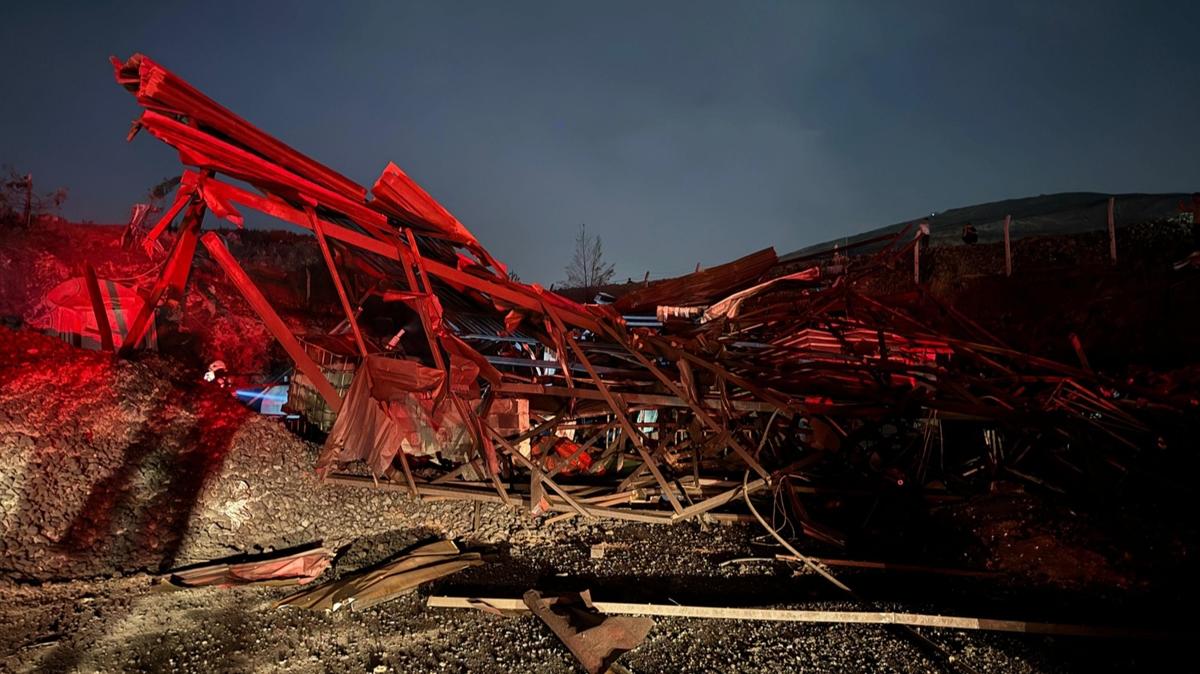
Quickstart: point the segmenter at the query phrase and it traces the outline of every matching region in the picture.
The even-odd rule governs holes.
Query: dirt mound
[[[171,380],[176,366],[155,356],[136,362],[120,361],[101,353],[79,350],[35,333],[0,329],[0,534],[1,572],[28,579],[77,578],[147,569],[154,571],[236,553],[287,547],[319,540],[332,547],[401,526],[422,526],[454,536],[471,532],[472,506],[461,503],[414,504],[392,493],[319,484],[311,468],[318,448],[290,434],[278,421],[251,413],[220,388]],[[504,539],[523,525],[514,513],[496,509],[483,527],[483,538]]]

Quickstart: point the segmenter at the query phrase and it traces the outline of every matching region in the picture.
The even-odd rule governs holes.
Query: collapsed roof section
[[[404,473],[396,486],[420,494],[489,498],[587,517],[602,515],[649,521],[673,521],[705,514],[743,495],[811,474],[833,459],[844,464],[855,455],[841,445],[885,453],[884,421],[924,433],[925,447],[919,455],[899,451],[883,459],[924,481],[931,469],[930,424],[953,418],[981,421],[1016,434],[1069,428],[1114,446],[1137,447],[1149,430],[1124,398],[1104,393],[1102,378],[1087,370],[1020,354],[920,291],[884,301],[856,291],[856,282],[906,255],[920,239],[899,232],[884,251],[829,280],[813,269],[765,281],[777,258],[771,248],[720,267],[649,285],[617,302],[621,311],[661,310],[662,328],[632,328],[611,306],[582,305],[535,285],[515,282],[462,223],[395,165],[389,164],[370,191],[257,129],[144,55],[123,62],[113,59],[116,77],[144,109],[130,136],[143,129],[177,150],[186,170],[175,201],[147,236],[150,246],[181,212],[185,215],[163,271],[129,331],[128,344],[137,343],[161,297],[183,291],[196,245],[203,244],[333,409],[343,402],[214,232],[200,233],[207,212],[241,226],[241,209],[253,209],[313,232],[322,251],[361,356],[377,381],[359,386],[357,398],[382,403],[410,447],[421,438],[413,414],[433,429],[453,417],[469,439],[460,468],[432,481],[415,479],[404,452],[377,444],[347,456],[344,444],[330,454],[338,459],[365,458],[384,479]],[[386,302],[401,302],[418,315],[427,346],[415,378],[393,377],[393,385],[380,389],[382,365],[359,325],[342,279],[348,271],[377,279],[372,294]],[[503,399],[528,400],[534,427],[497,429],[492,405]],[[586,465],[593,478],[602,469],[615,476],[608,489],[560,484],[568,467]],[[613,506],[666,502],[672,513]],[[515,490],[515,467],[530,473],[528,490]],[[487,482],[464,482],[464,465],[481,471]],[[522,335],[518,341],[489,340],[484,331]],[[757,476],[755,482],[729,479],[743,474]]]

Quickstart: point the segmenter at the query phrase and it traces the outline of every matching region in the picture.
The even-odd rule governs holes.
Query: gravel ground
[[[550,526],[498,505],[481,507],[476,528],[473,505],[454,502],[411,503],[403,494],[320,484],[310,470],[317,448],[296,438],[272,420],[250,414],[219,390],[172,380],[172,366],[153,357],[130,363],[72,349],[36,334],[0,330],[0,671],[355,672],[574,672],[578,666],[549,630],[529,615],[503,618],[477,611],[429,609],[423,603],[429,593],[516,597],[529,587],[549,591],[591,588],[596,599],[861,610],[865,605],[845,601],[821,579],[777,563],[720,565],[731,558],[771,555],[755,541],[760,532],[741,527],[658,526],[609,522],[564,522]],[[903,632],[881,627],[660,618],[646,641],[620,661],[633,672],[954,672],[944,655],[929,653]],[[370,566],[422,540],[451,537],[485,552],[488,562],[408,595],[360,612],[329,614],[270,608],[288,589],[259,587],[166,590],[153,579],[164,570],[227,556],[279,550],[319,541],[340,552],[326,579]],[[1037,619],[1090,612],[1096,600],[1090,588],[1014,593],[1011,578],[965,584],[864,571],[842,575],[882,610],[951,611],[970,615]],[[980,672],[1154,671],[1158,659],[1178,654],[1159,645],[976,633],[929,633],[951,655]],[[591,553],[603,543],[602,559]]]
[[[360,612],[317,613],[293,609],[271,609],[271,602],[291,591],[285,588],[259,588],[163,590],[144,574],[97,580],[0,587],[0,653],[12,653],[0,662],[5,671],[346,672],[576,672],[574,661],[549,630],[531,616],[499,617],[476,611],[425,608],[426,593],[458,594],[485,587],[500,596],[515,596],[523,578],[565,579],[569,585],[576,570],[588,571],[600,597],[608,598],[615,582],[624,582],[631,573],[646,572],[639,592],[670,598],[679,581],[665,568],[645,568],[645,557],[590,559],[588,541],[597,535],[618,543],[633,537],[665,564],[678,563],[691,579],[719,592],[730,581],[775,587],[792,584],[809,590],[823,582],[813,576],[765,575],[762,568],[719,567],[715,561],[725,553],[679,552],[678,545],[711,543],[713,536],[682,528],[664,537],[645,531],[568,531],[557,537],[558,544],[536,549],[513,546],[487,564],[423,590]],[[620,661],[633,672],[957,672],[943,657],[929,654],[903,633],[882,627],[787,624],[660,618],[646,641]],[[1041,637],[941,631],[929,635],[962,662],[981,672],[1135,671],[1156,659],[1142,647]],[[427,529],[405,534],[397,531],[351,545],[329,573],[333,577],[400,550],[428,534]],[[736,529],[717,532],[718,546],[735,545],[745,532]],[[810,608],[852,608],[847,602],[817,601],[783,605]],[[633,548],[609,548],[608,555]],[[902,611],[903,605],[880,605]]]

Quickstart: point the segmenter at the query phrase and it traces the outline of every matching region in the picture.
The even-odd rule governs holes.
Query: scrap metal
[[[163,296],[182,292],[198,242],[218,262],[333,410],[343,409],[320,463],[331,481],[406,491],[416,496],[452,497],[518,504],[533,511],[667,523],[718,515],[715,511],[754,491],[786,496],[805,531],[835,541],[839,537],[808,517],[798,495],[817,485],[924,489],[927,483],[968,478],[973,470],[1019,476],[1028,464],[1120,465],[1154,442],[1152,415],[1177,413],[1180,403],[1080,367],[1020,353],[926,292],[918,282],[885,294],[864,289],[883,272],[906,268],[922,237],[903,231],[886,238],[884,249],[831,267],[810,266],[779,275],[771,248],[694,275],[644,284],[612,305],[582,304],[536,285],[515,281],[469,229],[395,164],[388,164],[369,190],[252,126],[146,56],[112,60],[116,77],[143,109],[129,136],[145,131],[177,150],[185,169],[175,202],[146,237],[151,248],[180,213],[185,214],[164,269],[130,331],[124,349],[137,342]],[[362,360],[358,377],[376,376],[354,389],[356,412],[347,413],[340,398],[215,232],[200,233],[205,214],[242,226],[247,208],[314,233]],[[370,275],[375,296],[418,315],[427,349],[403,359],[372,347],[393,335],[372,335],[359,323],[343,278]],[[528,424],[503,428],[490,414],[511,400],[528,407]],[[357,459],[367,463],[372,477],[339,475],[334,470]],[[378,374],[406,368],[413,377],[393,377],[387,393],[378,390]],[[953,448],[941,439],[956,432],[970,439]],[[444,423],[460,441],[447,442]],[[380,432],[390,422],[401,431]]]

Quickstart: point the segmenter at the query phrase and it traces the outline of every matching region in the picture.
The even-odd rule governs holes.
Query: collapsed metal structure
[[[196,248],[203,244],[333,410],[355,403],[340,416],[320,464],[329,480],[408,491],[416,498],[467,498],[523,505],[532,511],[663,523],[717,516],[716,510],[757,492],[772,493],[801,525],[796,530],[836,544],[843,538],[808,512],[806,497],[832,485],[921,491],[935,481],[1002,472],[1038,481],[1026,465],[1053,463],[1084,474],[1095,464],[1117,465],[1155,439],[1147,415],[1175,409],[1173,402],[1108,381],[1086,368],[1021,354],[918,287],[886,297],[862,291],[862,280],[906,259],[921,236],[897,235],[885,251],[838,268],[811,268],[773,276],[777,258],[771,249],[681,278],[647,284],[610,305],[580,304],[535,285],[516,282],[465,226],[392,163],[368,190],[259,130],[144,55],[113,61],[116,77],[144,109],[129,137],[143,129],[177,150],[186,169],[174,202],[147,235],[152,244],[181,212],[184,216],[162,272],[129,330],[126,344],[137,344],[162,297],[183,292]],[[313,232],[327,265],[362,362],[352,395],[343,401],[214,231],[201,233],[206,212],[242,226],[241,209],[252,209]],[[427,349],[402,359],[380,354],[360,325],[344,280],[348,272],[374,277],[373,294],[419,315]],[[495,334],[465,334],[451,326],[447,311],[491,317]],[[338,466],[355,458],[367,461],[372,477],[333,473]],[[651,327],[636,327],[622,316],[655,314]],[[528,423],[503,423],[498,412],[521,416],[528,405]]]

